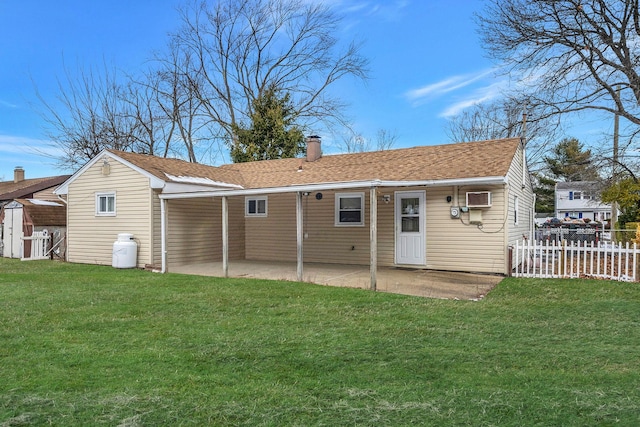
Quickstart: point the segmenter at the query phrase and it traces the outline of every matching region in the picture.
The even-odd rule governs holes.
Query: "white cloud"
[[[470,85],[492,74],[495,70],[491,69],[485,69],[477,72],[461,75],[454,75],[437,82],[418,88],[409,90],[405,93],[405,97],[411,101],[415,105],[420,105],[428,99],[461,89]]]
[[[29,154],[43,155],[49,157],[55,157],[61,154],[60,150],[52,145],[51,141],[47,140],[0,134],[0,153]]]
[[[333,7],[346,15],[351,15],[355,14],[359,15],[381,17],[385,20],[395,20],[399,18],[402,12],[409,4],[409,0],[396,0],[391,2],[387,1],[382,2],[378,1],[356,0],[325,0],[324,3]],[[313,4],[318,0],[305,0],[309,3]]]
[[[15,109],[19,107],[18,105],[0,99],[0,106],[12,109]]]
[[[475,90],[470,94],[462,99],[450,105],[443,111],[438,116],[446,118],[457,115],[465,109],[484,102],[490,101],[499,97],[508,84],[507,80],[500,80],[487,86],[482,87]]]

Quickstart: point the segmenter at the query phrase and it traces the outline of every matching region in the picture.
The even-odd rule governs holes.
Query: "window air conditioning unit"
[[[466,203],[467,207],[472,208],[486,208],[491,207],[491,192],[487,191],[483,191],[479,192],[466,192]]]

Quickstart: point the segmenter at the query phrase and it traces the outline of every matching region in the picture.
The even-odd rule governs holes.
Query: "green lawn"
[[[582,280],[506,279],[480,302],[429,299],[351,289],[271,281],[206,278],[44,261],[28,262],[0,259],[0,426],[41,425],[107,425],[111,426],[164,425],[326,426],[349,425],[432,425],[561,426],[640,425],[640,284]]]

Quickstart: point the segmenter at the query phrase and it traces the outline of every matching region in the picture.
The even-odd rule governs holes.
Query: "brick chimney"
[[[321,138],[318,136],[308,136],[306,139],[307,144],[306,157],[307,162],[313,162],[317,160],[322,157],[321,144]]]
[[[14,183],[18,183],[19,182],[24,181],[25,177],[25,173],[24,169],[20,166],[16,166],[14,170]]]

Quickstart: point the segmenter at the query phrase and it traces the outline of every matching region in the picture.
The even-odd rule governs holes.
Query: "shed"
[[[37,232],[45,231],[50,237],[49,246],[55,248],[54,254],[63,258],[65,245],[62,244],[66,235],[66,207],[62,202],[58,202],[35,199],[16,199],[6,204],[0,211],[0,222],[2,226],[2,256],[9,258],[29,258],[31,251],[31,241],[25,238],[33,236]]]

